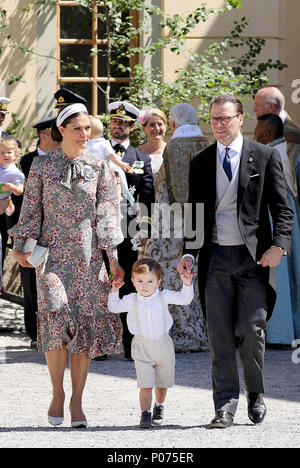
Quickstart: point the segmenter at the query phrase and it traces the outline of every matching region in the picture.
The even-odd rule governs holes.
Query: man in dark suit
[[[126,162],[132,167],[132,173],[126,172],[128,187],[133,189],[133,194],[135,199],[142,208],[142,214],[144,218],[151,216],[151,204],[155,202],[154,191],[154,184],[151,166],[151,160],[149,156],[140,152],[130,144],[130,134],[134,129],[136,120],[139,115],[139,110],[131,104],[126,102],[119,101],[109,104],[110,120],[110,129],[112,137],[111,142],[115,152]],[[131,281],[131,270],[133,263],[138,259],[138,253],[132,249],[133,246],[131,242],[134,232],[128,232],[129,225],[133,226],[136,215],[132,213],[127,202],[123,202],[123,208],[122,212],[123,218],[123,227],[124,241],[117,247],[119,264],[125,272],[124,285],[120,290],[120,298],[135,291],[134,287]],[[126,319],[127,313],[120,314],[123,327],[123,343],[125,359],[131,360],[131,346],[132,336],[128,329]],[[149,231],[149,226],[146,222],[138,224],[137,228],[144,232],[144,238],[141,237],[141,243],[145,244]]]
[[[24,292],[24,319],[26,332],[30,338],[32,347],[36,347],[37,335],[37,300],[36,281],[35,268],[25,268],[20,266],[21,279]],[[31,166],[35,157],[39,155],[44,155],[53,150],[57,147],[57,142],[52,141],[50,128],[52,123],[56,120],[56,117],[52,117],[36,123],[33,127],[37,131],[38,141],[37,147],[34,151],[27,154],[22,157],[20,162],[21,168],[27,180],[28,178]]]
[[[264,361],[266,319],[271,315],[276,297],[275,268],[280,262],[282,255],[291,250],[291,235],[293,214],[288,202],[280,156],[277,150],[243,138],[240,131],[243,123],[243,108],[241,103],[234,95],[220,95],[212,102],[210,122],[217,142],[195,155],[191,160],[189,190],[189,202],[194,212],[196,204],[204,204],[204,238],[201,246],[196,232],[194,239],[185,239],[184,255],[178,266],[179,271],[191,271],[194,259],[199,253],[199,284],[201,303],[206,314],[211,355],[214,403],[216,414],[210,425],[211,428],[225,428],[232,425],[239,398],[239,380],[237,368],[235,346],[238,336],[241,361],[244,372],[245,390],[248,402],[248,416],[254,424],[262,422],[266,413],[266,407],[262,396],[264,389],[262,370]],[[269,210],[273,221],[273,234],[270,225]]]

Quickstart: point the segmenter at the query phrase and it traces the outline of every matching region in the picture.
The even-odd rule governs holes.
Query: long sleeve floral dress
[[[22,252],[25,241],[30,237],[37,240],[38,244],[49,249],[47,260],[36,269],[38,300],[38,349],[43,352],[57,350],[66,347],[70,352],[92,358],[98,355],[115,350],[120,343],[121,333],[119,319],[106,311],[109,285],[101,250],[106,250],[109,258],[115,255],[115,247],[124,239],[120,229],[118,192],[115,179],[106,162],[86,151],[76,159],[70,160],[60,148],[43,156],[37,156],[32,165],[25,192],[23,204],[18,224],[11,229],[10,233],[14,238],[14,247]]]

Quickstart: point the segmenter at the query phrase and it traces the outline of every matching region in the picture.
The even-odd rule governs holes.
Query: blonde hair
[[[16,141],[12,138],[8,138],[7,137],[3,138],[0,138],[0,144],[10,149],[13,149],[15,153],[15,161],[13,162],[19,162],[21,154],[21,152]]]
[[[161,109],[157,108],[146,108],[141,111],[141,113],[140,117],[138,120],[141,124],[142,126],[146,126],[148,123],[149,118],[153,115],[153,116],[157,116],[161,119],[162,119],[166,126],[168,125],[167,122],[167,118],[165,114]]]
[[[150,272],[151,272],[155,273],[158,279],[161,279],[162,275],[162,268],[160,264],[155,260],[151,257],[149,257],[145,256],[134,263],[132,269],[132,276],[135,274],[146,274]]]
[[[103,136],[103,131],[104,131],[102,122],[101,121],[99,118],[92,116],[90,116],[91,126],[91,134],[90,138],[92,139],[99,138]]]

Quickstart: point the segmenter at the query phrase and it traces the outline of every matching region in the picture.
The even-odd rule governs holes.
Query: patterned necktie
[[[116,153],[121,159],[126,150],[124,146],[121,144],[116,144],[113,148],[115,153]]]
[[[230,182],[232,178],[231,163],[229,155],[229,147],[226,147],[225,150],[225,155],[223,163],[223,167],[224,171],[226,174]]]

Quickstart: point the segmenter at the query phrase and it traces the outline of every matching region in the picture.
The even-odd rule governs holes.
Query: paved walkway
[[[51,397],[51,391],[48,373],[43,354],[30,350],[30,343],[23,331],[23,311],[21,307],[0,299],[0,366],[0,447],[70,447],[131,448],[158,448],[245,447],[300,447],[300,361],[300,350],[267,350],[265,366],[266,401],[268,412],[265,422],[259,426],[253,426],[247,417],[247,407],[245,398],[242,394],[233,427],[226,430],[209,430],[208,425],[214,414],[211,392],[211,383],[209,363],[209,353],[176,354],[176,386],[170,390],[167,401],[165,422],[164,426],[150,430],[142,430],[137,427],[139,416],[138,393],[136,386],[134,364],[123,360],[123,355],[116,355],[103,362],[92,362],[84,397],[84,406],[90,427],[83,430],[74,430],[70,428],[70,418],[67,408],[71,390],[69,369],[67,370],[65,380],[66,393],[65,422],[60,428],[49,428],[46,416]]]

